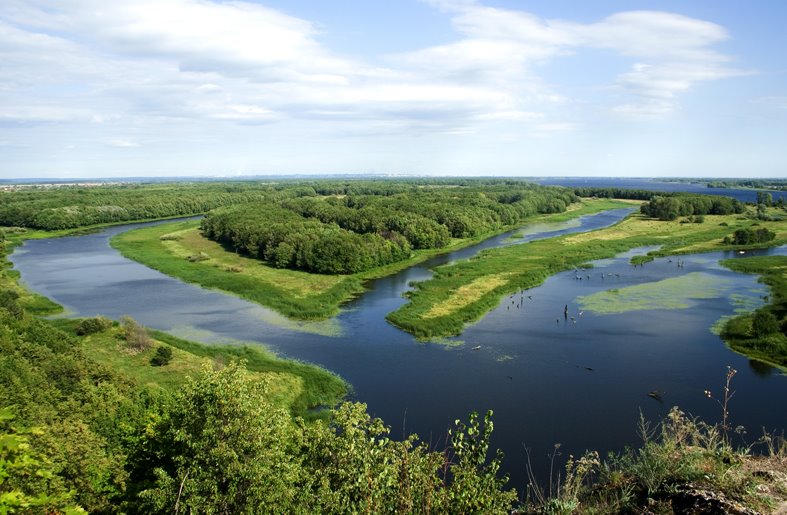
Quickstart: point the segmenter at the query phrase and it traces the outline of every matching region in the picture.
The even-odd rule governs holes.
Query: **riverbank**
[[[112,238],[111,245],[120,251],[122,255],[173,277],[208,288],[218,289],[273,309],[290,318],[301,320],[316,320],[328,318],[337,314],[341,305],[363,292],[367,281],[387,276],[425,261],[433,257],[465,248],[502,233],[518,228],[521,224],[473,238],[453,239],[450,245],[437,249],[415,251],[410,259],[361,273],[348,275],[325,275],[271,267],[259,260],[240,255],[201,235],[196,220],[148,227],[122,233]],[[528,220],[527,224],[564,221],[611,209],[632,206],[629,202],[596,199],[583,201],[563,213],[535,216]]]
[[[770,288],[770,294],[767,299],[768,303],[754,312],[739,315],[726,321],[720,334],[731,349],[742,354],[767,363],[787,373],[787,337],[784,332],[787,325],[787,256],[761,256],[721,261],[722,265],[737,272],[760,275],[759,280]]]
[[[591,261],[609,258],[637,247],[658,246],[649,256],[665,256],[724,250],[740,250],[754,247],[723,244],[724,237],[733,234],[735,230],[756,225],[767,228],[775,233],[775,239],[768,244],[774,246],[787,243],[787,221],[759,221],[751,218],[754,212],[743,215],[707,215],[702,223],[688,223],[684,220],[660,221],[635,214],[616,225],[605,229],[487,250],[475,258],[436,268],[432,279],[418,283],[409,296],[410,302],[387,316],[390,322],[422,339],[460,334],[467,324],[477,321],[497,305],[504,296],[534,287],[556,273],[578,267]],[[647,259],[636,255],[631,262],[641,264]],[[474,287],[481,284],[494,286],[482,289]]]
[[[126,352],[121,347],[117,326],[97,334],[81,336],[74,333],[80,319],[50,319],[47,323],[70,334],[78,343],[85,355],[96,362],[127,375],[145,387],[173,392],[186,383],[187,377],[199,373],[204,364],[222,365],[235,361],[244,361],[247,367],[258,379],[269,382],[274,404],[302,417],[313,418],[313,409],[324,406],[335,406],[349,393],[350,387],[345,381],[335,374],[315,365],[280,358],[259,345],[208,345],[182,339],[160,331],[149,331],[152,337],[152,346],[139,352]],[[7,234],[0,244],[0,286],[2,307],[18,305],[22,311],[38,316],[63,314],[63,307],[46,297],[30,291],[19,284],[20,273],[12,268],[7,256],[16,247],[31,239],[84,234],[86,229],[55,231],[18,231]],[[150,362],[159,346],[172,349],[173,357],[169,365],[162,367],[152,366]]]

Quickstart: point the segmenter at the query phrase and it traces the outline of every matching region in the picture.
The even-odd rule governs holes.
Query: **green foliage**
[[[67,229],[102,224],[200,214],[217,207],[259,200],[276,194],[274,186],[248,182],[247,183],[157,184],[114,185],[91,187],[66,186],[53,189],[40,189],[32,188],[4,194],[0,208],[0,225],[25,227],[49,230]]]
[[[50,460],[32,447],[30,441],[32,436],[43,431],[12,426],[14,416],[10,408],[0,408],[0,513],[31,513],[35,512],[46,513],[61,512],[67,514],[82,514],[87,512],[72,502],[74,491],[65,491],[57,481],[56,472]]]
[[[25,436],[31,454],[52,475],[44,483],[36,473],[24,476],[14,476],[19,482],[15,487],[31,495],[75,492],[68,502],[77,504],[90,511],[112,512],[125,489],[126,474],[122,467],[125,460],[121,444],[139,418],[146,402],[138,389],[109,370],[86,359],[75,340],[49,324],[23,313],[21,317],[14,317],[0,308],[0,398],[12,406],[21,425],[28,427],[41,427],[47,430],[32,432]]]
[[[744,205],[739,201],[730,197],[707,195],[674,194],[670,196],[660,195],[654,196],[650,201],[643,204],[640,209],[644,215],[662,220],[676,220],[679,216],[716,215],[725,215],[744,212]],[[701,217],[699,223],[705,220]],[[697,221],[695,217],[692,221]]]
[[[293,451],[295,430],[286,411],[275,408],[266,401],[266,385],[248,380],[246,371],[239,364],[231,364],[223,371],[205,370],[199,379],[188,383],[154,431],[155,437],[167,454],[152,472],[152,486],[139,494],[144,508],[149,513],[191,512],[210,513],[251,513],[288,511],[298,493],[299,465]]]
[[[77,335],[86,335],[93,334],[105,331],[112,327],[113,323],[112,320],[102,316],[97,316],[99,317],[87,318],[80,321],[75,330]]]
[[[413,249],[443,248],[450,243],[451,238],[472,238],[516,224],[535,214],[563,212],[576,198],[566,190],[520,183],[515,187],[482,186],[423,189],[414,189],[405,193],[369,195],[349,195],[339,198],[285,197],[279,202],[255,203],[212,211],[202,221],[201,228],[206,236],[235,250],[266,261],[272,266],[329,274],[344,274],[355,273],[408,259]]]
[[[752,326],[754,336],[758,338],[763,338],[779,331],[779,323],[777,319],[773,314],[766,310],[758,310],[753,317]]]
[[[449,506],[459,513],[507,513],[516,497],[515,491],[503,489],[508,480],[507,476],[499,477],[499,471],[503,456],[499,449],[493,459],[488,460],[489,441],[493,430],[492,411],[486,413],[483,426],[479,423],[477,413],[471,412],[467,426],[459,420],[455,420],[455,427],[448,431],[452,450],[457,461],[450,470],[452,478],[448,492]]]
[[[770,242],[775,239],[775,233],[765,228],[754,229],[752,228],[742,228],[735,231],[731,240],[731,243],[735,245],[747,245]]]
[[[413,435],[399,443],[389,438],[390,429],[379,419],[370,417],[364,404],[345,403],[335,410],[328,426],[318,425],[305,428],[303,444],[304,454],[304,500],[310,512],[333,513],[384,513],[439,512],[445,501],[440,492],[443,483],[436,473],[443,465],[444,459],[441,454],[428,451],[426,446],[417,442],[417,437]]]
[[[156,353],[150,361],[151,365],[156,366],[166,366],[171,361],[172,357],[172,349],[167,346],[160,346],[156,349]]]
[[[222,370],[207,369],[179,392],[171,406],[144,431],[130,459],[135,484],[144,488],[129,505],[135,510],[156,513],[197,511],[201,513],[393,513],[398,512],[509,513],[517,496],[514,491],[503,491],[506,478],[497,478],[500,456],[485,464],[492,427],[490,413],[482,430],[474,414],[467,426],[459,422],[452,432],[452,448],[456,462],[446,462],[446,455],[430,450],[413,435],[399,443],[387,437],[390,431],[380,420],[369,417],[363,404],[344,404],[334,411],[330,424],[304,425],[267,401],[267,385],[250,379],[243,366],[235,363]]]
[[[3,289],[4,290],[0,290],[0,308],[4,309],[12,316],[18,318],[22,317],[23,309],[18,302],[19,296],[15,291]]]

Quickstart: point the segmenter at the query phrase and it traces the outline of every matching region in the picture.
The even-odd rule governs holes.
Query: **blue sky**
[[[787,36],[787,2],[715,0],[650,1],[398,0],[394,2],[290,0],[220,2],[205,0],[3,0],[0,4],[0,177],[4,178],[347,173],[390,173],[426,175],[787,177]]]

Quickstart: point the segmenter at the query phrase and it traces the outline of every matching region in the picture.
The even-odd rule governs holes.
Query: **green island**
[[[174,511],[217,513],[411,513],[657,513],[703,503],[713,512],[779,511],[787,508],[787,442],[768,433],[754,444],[739,448],[731,443],[726,397],[722,424],[708,425],[674,408],[657,426],[640,420],[641,447],[602,457],[592,451],[566,460],[556,483],[516,493],[499,472],[502,456],[491,452],[492,413],[455,420],[444,449],[437,451],[414,435],[395,440],[382,420],[371,417],[362,403],[340,403],[349,386],[333,374],[308,364],[282,360],[256,346],[206,346],[145,328],[132,320],[41,318],[63,310],[59,305],[22,287],[6,256],[25,239],[61,236],[101,224],[122,222],[130,219],[98,220],[91,215],[48,231],[5,221],[0,237],[0,507],[2,513],[170,513]],[[639,213],[608,229],[487,250],[476,258],[436,269],[435,279],[419,284],[408,305],[390,316],[390,321],[422,337],[454,334],[496,305],[502,295],[538,284],[549,275],[637,247],[660,245],[651,257],[785,244],[787,226],[776,209],[747,207],[737,214],[695,213],[664,221]],[[511,228],[505,224],[433,249],[415,249],[407,259],[354,274],[330,275],[273,267],[200,236],[196,222],[175,222],[128,233],[115,244],[175,276],[192,266],[222,283],[213,285],[240,295],[261,283],[279,284],[280,310],[307,317],[328,317],[350,296],[361,292],[362,282]],[[786,257],[736,259],[723,264],[737,271],[760,275],[773,292],[766,306],[728,321],[722,334],[734,350],[783,366],[787,303]],[[533,215],[514,224],[564,220],[621,205],[613,200],[585,200],[557,213]],[[82,212],[70,206],[79,195],[72,191],[49,207],[62,215]],[[320,288],[308,308],[300,308],[299,300]],[[211,207],[193,206],[188,213],[166,212],[165,216],[200,213]],[[230,283],[227,277],[248,277],[248,283]],[[171,198],[177,186],[163,188]],[[208,259],[188,260],[204,252]],[[728,389],[736,371],[728,371]],[[631,262],[647,262],[642,255]]]
[[[179,279],[228,292],[269,307],[289,317],[299,320],[322,319],[335,315],[343,303],[364,291],[366,281],[385,276],[415,265],[437,255],[458,250],[515,227],[505,226],[495,231],[472,237],[454,238],[446,246],[433,249],[417,249],[407,258],[395,263],[352,274],[330,275],[274,267],[265,262],[246,255],[230,251],[219,243],[209,239],[200,232],[200,221],[183,221],[148,227],[125,232],[113,237],[111,244],[125,256]],[[610,200],[588,200],[573,205],[564,213],[531,216],[526,223],[559,222],[613,208],[630,207],[628,203]],[[203,257],[198,260],[188,258],[195,255]]]

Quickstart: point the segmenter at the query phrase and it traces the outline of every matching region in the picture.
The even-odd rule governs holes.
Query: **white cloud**
[[[433,0],[429,3],[449,16],[457,38],[447,43],[386,56],[340,56],[321,42],[321,35],[314,23],[247,1],[162,0],[5,0],[0,6],[0,124],[83,124],[115,134],[139,134],[130,128],[146,131],[146,143],[161,132],[217,135],[229,126],[305,124],[328,139],[338,134],[362,135],[427,133],[464,134],[491,131],[498,127],[540,137],[580,130],[582,105],[634,118],[666,117],[679,107],[680,94],[700,83],[743,74],[713,47],[729,37],[725,29],[715,24],[671,13],[644,11],[617,13],[593,23],[545,19],[528,12],[489,7],[472,0]],[[602,99],[572,99],[562,86],[542,78],[542,66],[586,49],[602,50],[617,58],[618,69],[606,75]],[[97,139],[113,147],[138,146],[135,139]]]
[[[123,148],[134,148],[142,146],[134,141],[126,139],[113,139],[109,141],[108,140],[107,144],[112,147]]]
[[[488,7],[472,1],[433,0],[428,3],[453,14],[452,22],[465,39],[445,46],[422,50],[414,54],[416,60],[435,63],[438,70],[469,80],[480,77],[519,78],[534,89],[545,89],[528,71],[545,61],[586,48],[608,50],[620,56],[638,59],[633,66],[610,81],[621,94],[631,96],[626,103],[612,108],[614,113],[648,112],[652,116],[666,116],[678,107],[677,101],[669,101],[699,82],[727,78],[751,73],[728,65],[730,58],[712,49],[713,45],[727,39],[728,35],[725,29],[717,24],[676,14],[656,11],[633,11],[614,14],[595,23],[583,24],[561,20],[545,20],[528,13]]]

